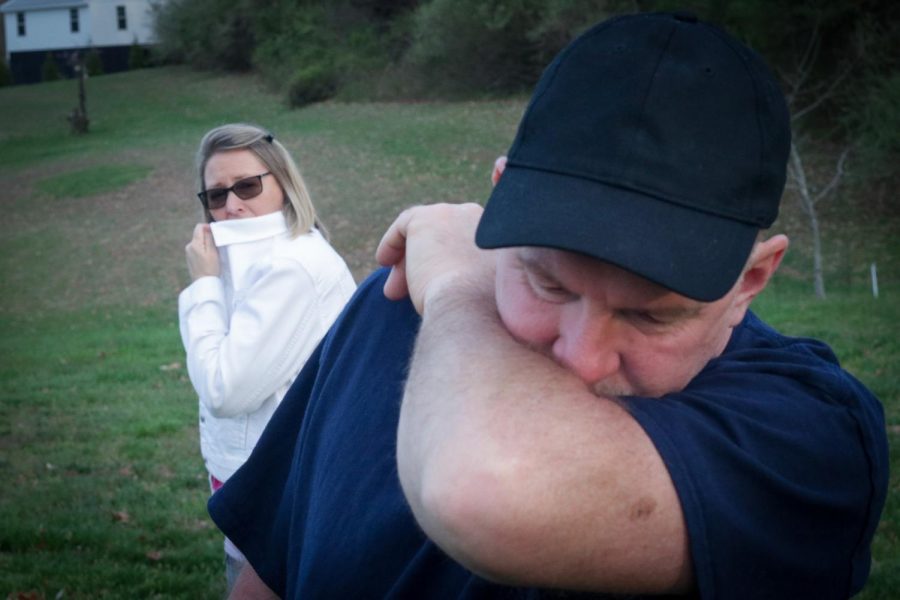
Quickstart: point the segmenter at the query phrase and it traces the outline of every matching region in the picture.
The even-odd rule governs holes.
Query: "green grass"
[[[64,118],[76,101],[75,81],[0,89],[0,174],[9,185],[0,199],[0,279],[0,476],[7,487],[0,496],[0,596],[32,593],[47,598],[218,598],[223,590],[222,541],[205,514],[207,487],[197,441],[196,399],[188,381],[176,323],[175,298],[187,282],[183,249],[200,214],[192,165],[195,146],[206,129],[230,121],[251,121],[267,127],[294,152],[334,243],[359,279],[372,269],[374,245],[393,216],[411,203],[482,200],[488,196],[490,166],[511,142],[526,99],[457,103],[325,103],[290,112],[251,76],[217,76],[177,67],[94,77],[88,81],[89,135],[73,137]],[[900,301],[900,249],[896,217],[849,223],[825,215],[826,243],[839,250],[838,271],[829,273],[829,299],[816,302],[804,273],[807,257],[799,209],[788,201],[777,226],[795,240],[784,272],[755,304],[758,313],[789,334],[818,336],[830,342],[845,365],[880,396],[886,408],[894,473],[900,465]],[[900,480],[894,475],[886,510],[875,541],[873,573],[862,599],[891,599],[900,587]],[[866,268],[873,259],[879,263],[883,291],[877,301],[867,292]]]
[[[145,177],[153,170],[150,166],[133,165],[99,165],[53,176],[38,181],[36,185],[37,190],[57,199],[76,198],[104,193],[126,186]]]
[[[0,438],[3,450],[0,468],[6,488],[0,498],[0,594],[35,591],[50,599],[62,590],[65,598],[186,597],[221,598],[221,544],[204,511],[208,489],[196,439],[196,401],[186,377],[173,310],[162,308],[144,309],[84,310],[3,320],[0,347]]]

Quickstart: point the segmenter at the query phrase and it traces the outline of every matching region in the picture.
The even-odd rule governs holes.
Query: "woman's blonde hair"
[[[246,149],[254,153],[261,161],[279,184],[285,196],[283,211],[292,237],[307,233],[315,226],[325,235],[324,228],[317,219],[316,213],[304,181],[293,159],[285,147],[266,130],[254,125],[241,123],[234,123],[216,127],[205,134],[200,143],[196,158],[200,190],[205,191],[204,171],[210,158],[218,152]],[[214,219],[206,208],[204,212],[208,223]]]

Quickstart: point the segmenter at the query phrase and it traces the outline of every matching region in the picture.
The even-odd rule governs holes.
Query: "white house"
[[[0,6],[4,23],[6,47],[6,59],[16,83],[28,83],[41,81],[41,68],[49,51],[64,74],[70,72],[69,56],[76,50],[96,49],[100,54],[105,73],[128,69],[128,51],[133,44],[148,45],[154,42],[151,8],[154,0],[9,0]]]

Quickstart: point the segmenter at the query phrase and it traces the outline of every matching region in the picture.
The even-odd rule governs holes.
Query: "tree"
[[[840,154],[831,177],[827,182],[811,181],[807,170],[798,147],[799,143],[796,139],[791,145],[791,152],[788,166],[789,186],[796,190],[804,213],[808,217],[813,247],[813,283],[815,296],[823,300],[826,296],[822,252],[822,241],[820,223],[818,215],[818,204],[833,194],[843,178],[845,173],[845,164],[851,147],[845,147]]]
[[[854,132],[847,130],[839,119],[830,128],[824,120],[816,122],[810,117],[813,113],[853,102],[853,76],[865,62],[867,46],[871,39],[861,27],[844,47],[844,54],[837,61],[832,57],[827,68],[822,66],[823,34],[822,22],[830,16],[820,12],[815,12],[803,51],[796,54],[790,67],[781,69],[781,75],[787,86],[787,97],[791,112],[792,128],[794,132],[788,168],[788,187],[796,192],[802,209],[808,220],[812,240],[813,288],[816,297],[822,299],[826,297],[819,205],[833,196],[844,178],[848,159],[854,146]],[[806,158],[814,147],[823,148],[830,146],[838,148],[834,166],[829,168],[811,169]]]

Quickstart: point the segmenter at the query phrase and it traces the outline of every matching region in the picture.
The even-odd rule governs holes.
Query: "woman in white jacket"
[[[233,124],[214,128],[203,137],[197,156],[201,202],[208,222],[196,225],[185,252],[192,282],[179,296],[180,333],[186,350],[189,376],[199,396],[201,450],[214,492],[244,463],[292,382],[356,288],[346,264],[324,238],[302,178],[288,151],[266,131],[253,125]],[[230,589],[245,559],[226,538],[226,572]]]

